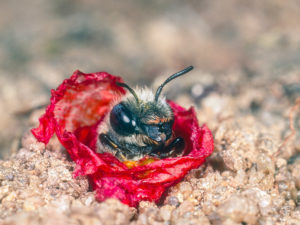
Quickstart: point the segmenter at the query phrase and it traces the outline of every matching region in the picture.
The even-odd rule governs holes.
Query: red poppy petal
[[[184,156],[173,158],[169,158],[158,160],[151,160],[143,159],[135,166],[130,168],[113,156],[107,153],[102,154],[96,153],[96,145],[98,136],[97,128],[107,113],[112,102],[125,94],[125,90],[115,84],[122,81],[121,79],[103,72],[88,74],[76,71],[71,77],[63,82],[57,89],[52,91],[51,103],[47,108],[45,113],[40,119],[40,124],[38,128],[32,129],[32,132],[39,141],[47,143],[55,131],[58,138],[78,166],[74,174],[75,176],[82,175],[88,175],[96,193],[97,200],[101,201],[110,197],[114,197],[131,206],[136,206],[141,200],[158,201],[167,188],[178,182],[192,169],[199,167],[213,151],[213,138],[211,132],[205,125],[199,127],[194,109],[187,110],[173,102],[169,101],[174,113],[174,121],[173,130],[176,136],[184,138],[186,146],[185,145]]]

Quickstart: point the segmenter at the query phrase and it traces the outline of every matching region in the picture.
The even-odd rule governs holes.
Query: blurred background
[[[252,113],[265,123],[274,124],[287,114],[287,109],[293,104],[300,94],[300,0],[253,0],[249,1],[233,0],[190,0],[186,1],[176,0],[171,1],[153,0],[110,1],[96,0],[1,0],[0,5],[0,154],[4,158],[18,149],[20,136],[34,124],[30,119],[34,110],[48,103],[51,89],[56,87],[76,69],[86,72],[104,71],[123,77],[125,81],[131,85],[148,85],[154,82],[155,87],[169,75],[191,65],[195,66],[194,71],[179,81],[174,82],[173,88],[166,88],[168,97],[174,99],[185,94],[192,97],[191,102],[201,107],[202,100],[210,96],[224,96],[221,98],[210,98],[214,105],[222,104],[224,97],[236,100],[236,112],[247,114]]]

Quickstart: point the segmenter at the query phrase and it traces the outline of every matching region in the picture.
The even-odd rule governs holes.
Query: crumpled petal
[[[173,110],[175,118],[173,128],[175,135],[184,138],[185,142],[184,156],[157,160],[159,159],[144,158],[131,167],[121,162],[109,153],[105,153],[101,154],[96,152],[96,145],[98,136],[97,132],[97,128],[110,108],[111,103],[119,99],[126,93],[124,89],[115,83],[123,80],[105,72],[86,74],[76,70],[73,75],[62,83],[56,90],[52,90],[51,104],[47,107],[45,114],[39,119],[40,123],[39,126],[31,131],[38,140],[47,144],[54,132],[62,144],[67,150],[72,160],[76,162],[77,168],[74,172],[74,176],[84,175],[88,176],[96,193],[96,198],[101,201],[111,197],[119,199],[122,202],[131,206],[137,206],[140,201],[145,200],[158,202],[167,188],[177,183],[192,169],[199,167],[212,152],[214,147],[212,134],[206,125],[199,127],[195,112],[193,108],[187,110],[173,102],[169,101],[170,106]]]

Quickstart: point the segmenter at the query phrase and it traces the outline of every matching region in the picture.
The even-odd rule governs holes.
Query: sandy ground
[[[299,108],[296,103],[300,97],[300,1],[258,0],[244,2],[236,0],[216,1],[190,1],[186,3],[179,1],[124,1],[117,3],[92,0],[62,1],[13,0],[0,2],[0,152],[3,159],[0,163],[0,224],[85,224],[300,224],[300,129]],[[48,146],[36,142],[27,130],[37,125],[37,120],[49,98],[50,89],[55,87],[76,69],[88,72],[103,70],[122,76],[131,84],[152,84],[156,87],[169,75],[191,64],[197,68],[182,80],[175,81],[164,90],[169,98],[184,106],[196,106],[200,123],[205,123],[212,129],[215,140],[215,151],[206,164],[190,173],[184,180],[170,189],[161,206],[143,201],[137,209],[131,208],[113,199],[97,203],[85,177],[73,179],[72,172],[75,167],[55,138]]]

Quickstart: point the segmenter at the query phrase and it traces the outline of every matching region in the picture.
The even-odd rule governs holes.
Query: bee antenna
[[[178,77],[187,73],[193,69],[194,67],[192,66],[190,66],[172,75],[163,83],[159,86],[156,92],[155,97],[155,101],[157,102],[159,96],[164,86],[172,80]]]
[[[130,91],[130,92],[134,97],[137,103],[139,104],[139,99],[137,95],[134,90],[125,83],[117,82],[116,83],[117,85],[121,87],[125,88]]]

